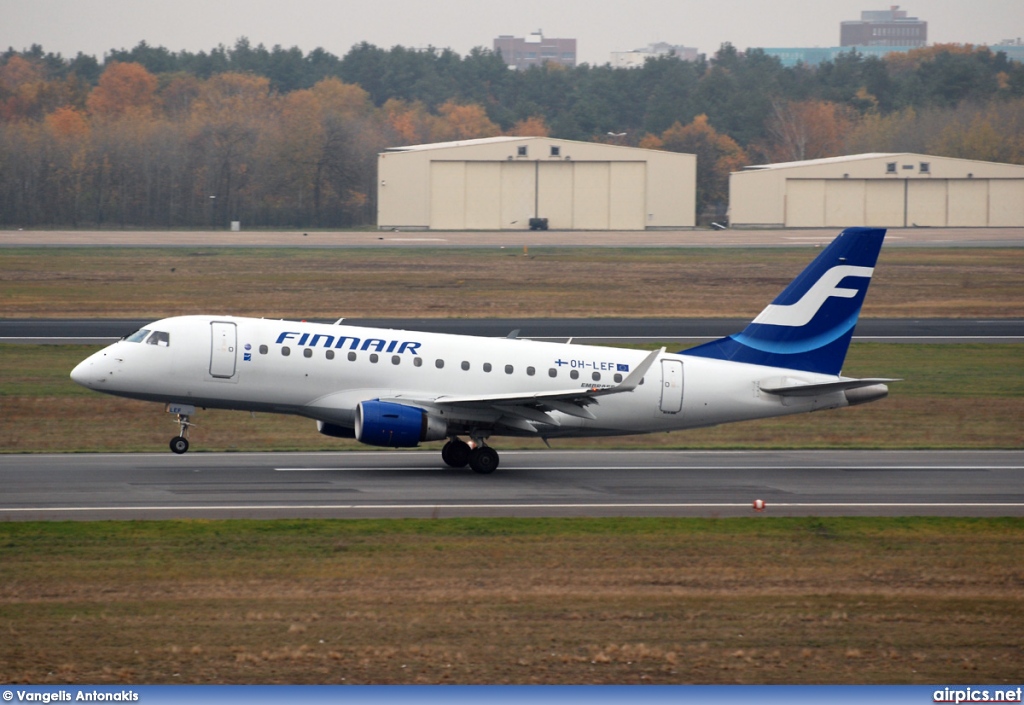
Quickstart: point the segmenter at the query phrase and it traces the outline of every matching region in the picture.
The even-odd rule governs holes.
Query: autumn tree
[[[437,142],[492,137],[500,134],[500,127],[490,120],[484,108],[475,104],[461,104],[450,101],[439,106],[437,119],[433,121],[433,127],[431,131],[431,140]]]
[[[1024,98],[1011,101],[993,103],[983,107],[975,106],[964,106],[950,113],[948,123],[937,133],[930,137],[928,144],[928,153],[957,158],[1009,163],[1024,164]]]
[[[776,100],[771,103],[771,114],[766,123],[768,142],[764,149],[770,161],[797,161],[842,155],[846,147],[845,140],[854,123],[854,115],[850,109],[832,102],[814,101],[786,102]]]
[[[391,133],[391,139],[393,146],[402,146],[426,143],[430,141],[433,118],[423,104],[419,102],[410,103],[399,99],[390,99],[381,107],[385,122]]]
[[[39,83],[42,81],[42,72],[37,65],[19,56],[14,56],[0,68],[0,119],[12,120],[31,116],[37,113]]]
[[[711,209],[721,209],[728,200],[728,175],[749,163],[746,153],[732,138],[717,132],[709,123],[706,115],[700,114],[688,125],[684,126],[678,122],[674,124],[660,136],[661,150],[693,154],[697,156],[697,195],[696,200],[698,216]],[[649,140],[646,145],[654,145]]]
[[[95,89],[90,93],[86,104],[90,113],[101,116],[114,117],[130,112],[149,113],[153,108],[157,85],[157,79],[138,63],[112,63],[104,70]]]
[[[278,184],[272,190],[279,198],[289,193],[292,208],[301,213],[311,210],[309,217],[299,217],[317,226],[357,222],[365,214],[361,211],[374,199],[373,187],[376,153],[384,147],[374,123],[374,110],[367,93],[360,88],[332,78],[320,82],[310,90],[294,91],[283,98],[279,120],[268,148],[282,168],[274,170]]]
[[[269,123],[275,116],[277,103],[271,96],[269,78],[227,72],[213,77],[204,83],[200,94],[194,102],[189,121],[192,148],[197,162],[193,196],[202,201],[209,199],[211,223],[221,225],[240,217],[257,158],[260,141]]]
[[[550,132],[542,116],[531,116],[531,117],[517,121],[506,134],[510,136],[537,137],[545,137],[549,136]]]
[[[48,115],[44,121],[49,167],[52,172],[50,180],[52,191],[50,208],[54,210],[54,221],[67,222],[76,227],[82,218],[89,170],[90,135],[91,129],[87,116],[77,109],[65,106]]]

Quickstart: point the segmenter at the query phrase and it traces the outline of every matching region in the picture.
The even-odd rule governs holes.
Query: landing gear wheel
[[[442,449],[442,458],[445,463],[451,467],[456,468],[461,468],[466,466],[470,461],[471,450],[468,444],[458,439],[453,439],[446,443]]]
[[[176,454],[184,454],[189,448],[189,442],[186,438],[179,436],[172,439],[171,440],[169,445],[172,452]]]
[[[497,452],[488,446],[482,446],[471,450],[469,457],[469,464],[474,471],[479,474],[488,474],[492,473],[497,469],[499,462],[499,457]]]

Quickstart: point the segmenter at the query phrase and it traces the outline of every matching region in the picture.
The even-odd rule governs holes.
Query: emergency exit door
[[[682,410],[683,396],[683,363],[679,360],[666,359],[661,361],[662,367],[662,384],[660,408],[663,413],[677,414]]]

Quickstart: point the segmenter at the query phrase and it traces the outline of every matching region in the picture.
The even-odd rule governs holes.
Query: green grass
[[[151,318],[216,311],[241,315],[302,318],[375,317],[585,317],[598,316],[753,317],[812,259],[813,250],[792,248],[716,249],[535,248],[526,256],[516,248],[384,249],[114,248],[6,248],[0,262],[0,315],[7,317],[84,317]],[[1011,317],[1024,315],[1024,248],[897,248],[883,252],[863,314],[870,317]]]
[[[1004,682],[1017,680],[1024,665],[1024,605],[1018,597],[1024,573],[1024,519],[834,518],[778,519],[758,518],[726,520],[668,518],[92,522],[0,524],[0,615],[5,631],[0,643],[0,682],[13,683],[925,683]]]

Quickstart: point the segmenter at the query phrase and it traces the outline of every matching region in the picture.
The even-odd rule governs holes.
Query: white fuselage
[[[352,428],[358,403],[380,398],[430,409],[432,401],[455,397],[528,394],[549,391],[615,387],[651,353],[628,349],[430,333],[224,316],[181,316],[155,322],[146,328],[167,334],[154,342],[118,341],[86,359],[71,373],[74,380],[94,390],[130,398],[203,407],[293,414]],[[541,423],[497,430],[495,434],[551,437],[634,434],[665,431],[846,406],[848,398],[839,390],[813,396],[785,397],[763,392],[761,386],[830,383],[839,377],[662,352],[634,390],[600,397],[587,408],[591,416],[547,410],[555,424]],[[490,407],[472,403],[447,412],[456,428],[494,424],[503,414],[500,401]]]

